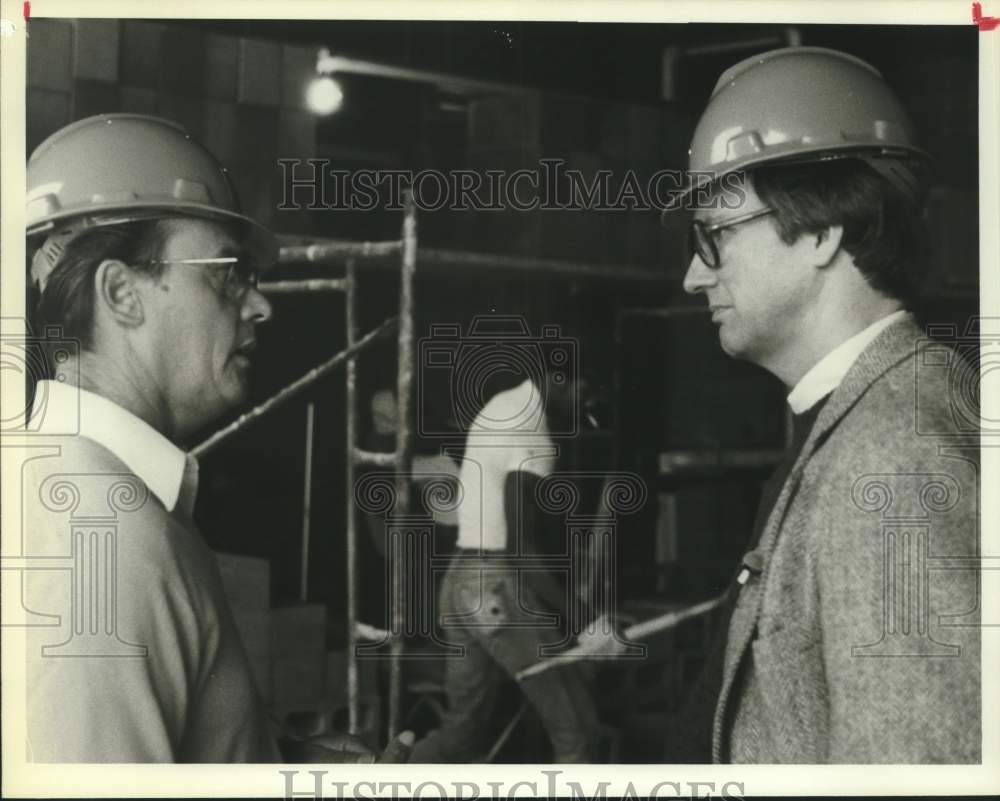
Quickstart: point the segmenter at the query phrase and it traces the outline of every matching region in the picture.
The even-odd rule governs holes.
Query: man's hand
[[[577,635],[576,644],[576,652],[585,657],[618,656],[625,652],[626,646],[617,634],[615,627],[607,615],[603,614],[597,618],[585,629]]]
[[[380,755],[373,751],[359,738],[353,735],[340,733],[314,736],[306,740],[285,742],[286,761],[310,764],[327,763],[403,763],[407,762],[415,740],[414,732],[404,731],[391,741]]]
[[[381,756],[377,761],[380,763],[404,763],[408,762],[415,740],[415,734],[411,731],[407,730],[402,732],[396,737],[388,743]]]

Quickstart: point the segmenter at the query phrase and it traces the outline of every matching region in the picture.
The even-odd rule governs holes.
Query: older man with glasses
[[[23,552],[37,561],[52,558],[53,569],[31,570],[24,580],[24,606],[46,623],[27,629],[27,746],[29,759],[39,762],[230,762],[375,761],[375,755],[347,741],[326,739],[313,744],[285,743],[284,755],[259,697],[212,553],[192,520],[199,466],[184,448],[199,431],[246,400],[258,326],[271,318],[271,305],[256,287],[258,273],[275,263],[278,248],[270,232],[240,212],[225,169],[181,128],[165,119],[114,113],[85,119],[56,132],[38,147],[28,162],[28,239],[32,278],[39,295],[37,322],[47,336],[53,379],[38,383],[30,426],[47,449],[27,463],[23,478]],[[383,758],[404,761],[405,743],[394,741]]]
[[[704,296],[726,354],[765,367],[786,385],[796,436],[784,462],[764,491],[749,551],[735,574],[728,632],[694,697],[709,700],[707,714],[678,720],[665,759],[680,759],[677,741],[705,746],[693,759],[765,763],[967,763],[981,760],[978,566],[978,447],[976,437],[962,439],[949,403],[960,395],[955,370],[928,369],[924,338],[911,313],[924,276],[921,206],[929,158],[915,143],[907,114],[873,67],[851,56],[831,50],[797,47],[770,52],[742,61],[722,75],[694,134],[690,152],[691,259],[683,284],[687,292]],[[966,568],[949,572],[929,569],[938,556],[956,557]],[[940,356],[961,363],[953,351],[941,350]]]

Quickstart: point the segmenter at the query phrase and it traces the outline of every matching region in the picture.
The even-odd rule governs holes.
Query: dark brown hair
[[[834,224],[844,227],[842,245],[871,287],[910,306],[918,298],[926,276],[926,235],[919,203],[896,189],[864,162],[857,159],[839,159],[823,162],[762,165],[748,174],[754,189],[764,203],[774,209],[780,237],[788,245],[804,234],[815,234]]]

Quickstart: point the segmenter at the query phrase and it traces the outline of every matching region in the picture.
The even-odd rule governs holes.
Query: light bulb
[[[343,100],[343,92],[338,82],[333,78],[327,75],[315,77],[311,82],[306,93],[306,101],[309,108],[313,113],[320,115],[326,115],[336,112],[341,107]]]

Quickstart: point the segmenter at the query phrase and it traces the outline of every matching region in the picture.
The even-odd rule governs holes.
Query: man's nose
[[[251,287],[245,297],[242,309],[242,316],[244,320],[256,323],[263,323],[270,319],[272,315],[272,306],[266,297],[255,287]]]
[[[716,285],[717,281],[717,276],[715,271],[707,267],[700,257],[696,254],[692,258],[683,281],[683,289],[690,294],[695,294],[705,289]]]

